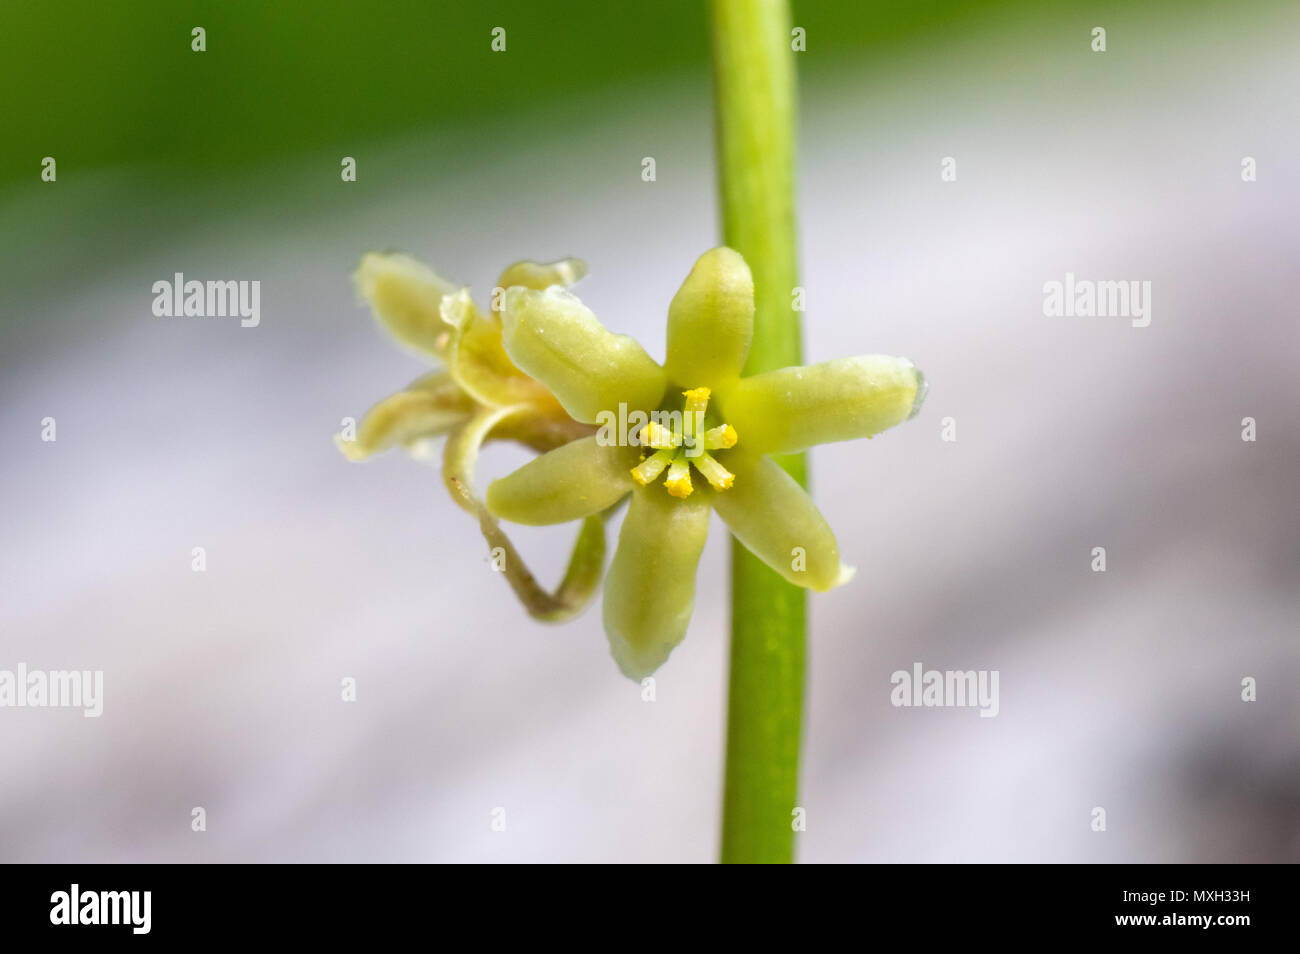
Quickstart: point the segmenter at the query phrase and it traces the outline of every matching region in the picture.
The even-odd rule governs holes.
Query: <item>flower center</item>
[[[682,392],[686,402],[681,412],[658,412],[638,433],[642,445],[652,450],[630,474],[641,487],[654,481],[667,469],[665,487],[669,494],[683,499],[693,492],[690,474],[691,464],[718,492],[731,488],[735,476],[716,461],[709,451],[731,448],[737,443],[738,436],[733,426],[721,424],[706,430],[704,426],[705,414],[711,392],[706,386]]]

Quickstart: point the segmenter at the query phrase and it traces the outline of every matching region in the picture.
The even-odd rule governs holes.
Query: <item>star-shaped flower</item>
[[[572,616],[586,605],[598,584],[604,557],[603,516],[586,514],[567,573],[554,594],[542,589],[474,489],[474,468],[480,448],[486,441],[510,439],[543,454],[593,432],[593,428],[573,419],[543,386],[517,368],[501,346],[501,322],[495,313],[481,314],[466,289],[448,282],[414,259],[398,253],[370,253],[364,257],[355,277],[358,290],[383,325],[398,341],[446,367],[422,377],[369,409],[351,438],[339,435],[335,441],[348,459],[359,462],[400,444],[420,456],[431,438],[446,436],[441,467],[444,482],[456,503],[478,518],[482,532],[497,555],[493,558],[531,615],[551,622]],[[493,299],[507,287],[542,289],[572,284],[585,274],[585,264],[575,258],[550,263],[518,262],[503,271]]]
[[[753,282],[744,258],[730,248],[715,248],[701,256],[668,307],[667,358],[662,368],[630,337],[609,333],[579,299],[563,288],[509,287],[501,310],[503,346],[515,365],[547,387],[573,419],[601,429],[547,453],[488,486],[487,508],[502,519],[533,525],[560,523],[608,510],[630,493],[631,502],[605,586],[603,620],[615,660],[626,675],[637,680],[655,671],[685,635],[693,609],[696,571],[714,509],[741,543],[790,582],[822,592],[846,581],[853,572],[841,564],[834,534],[805,491],[770,455],[797,452],[818,444],[870,436],[916,415],[926,391],[922,375],[907,359],[870,355],[741,376],[753,333]]]

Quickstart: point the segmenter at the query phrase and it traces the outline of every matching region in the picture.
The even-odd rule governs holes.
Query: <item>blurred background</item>
[[[399,247],[485,298],[506,262],[581,255],[591,270],[577,291],[611,329],[633,334],[661,359],[666,305],[697,255],[718,242],[706,15],[702,4],[322,2],[311,6],[146,1],[12,5],[0,43],[7,117],[0,159],[0,433],[0,669],[103,669],[104,711],[0,709],[0,861],[712,861],[717,851],[726,694],[726,535],[715,519],[690,635],[659,674],[654,704],[611,663],[597,610],[562,628],[531,623],[492,570],[476,526],[446,498],[434,467],[397,453],[350,466],[331,443],[341,423],[428,368],[389,340],[356,301],[349,277],[363,251]],[[921,417],[872,441],[818,448],[812,459],[814,492],[858,578],[812,603],[800,853],[802,861],[1300,861],[1300,543],[1296,261],[1300,245],[1300,9],[1293,3],[795,3],[808,43],[800,63],[800,221],[807,360],[879,351],[912,357],[932,383]],[[891,672],[924,667],[1000,671],[1000,714],[890,706]],[[261,281],[261,324],[153,317],[153,282],[186,277]],[[1043,283],[1077,277],[1152,282],[1151,324],[1043,317]],[[573,528],[515,533],[544,580],[559,576]],[[480,464],[481,483],[525,460],[524,452],[494,446]],[[340,181],[342,157],[356,158],[357,182]],[[1243,678],[1258,680],[1258,702],[1241,701]],[[341,679],[356,679],[357,702],[341,702]],[[207,831],[190,831],[193,807],[207,810]],[[206,53],[190,50],[194,26],[206,29]],[[57,181],[40,180],[45,156],[57,159]],[[1091,50],[1093,27],[1107,29],[1106,52]],[[1242,441],[1242,418],[1256,419],[1258,440]]]

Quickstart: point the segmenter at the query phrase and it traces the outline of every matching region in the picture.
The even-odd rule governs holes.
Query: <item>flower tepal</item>
[[[835,536],[805,491],[768,455],[795,452],[820,443],[869,437],[917,414],[926,389],[920,372],[905,358],[870,355],[742,377],[753,331],[753,283],[745,260],[732,249],[716,248],[700,257],[669,306],[666,361],[661,367],[631,338],[610,333],[578,298],[562,288],[509,288],[501,311],[502,344],[515,365],[547,387],[573,419],[593,425],[622,405],[646,416],[634,447],[587,437],[550,452],[488,486],[487,507],[500,518],[526,524],[557,523],[604,511],[630,493],[631,503],[606,582],[602,617],[613,655],[624,673],[637,680],[657,669],[684,636],[693,610],[696,571],[713,510],[746,547],[790,582],[819,591],[844,583],[853,572],[841,563]]]
[[[529,613],[540,620],[555,621],[571,617],[586,607],[599,582],[605,549],[603,515],[594,512],[583,520],[567,571],[554,592],[543,589],[474,489],[474,469],[482,445],[493,440],[514,440],[541,454],[564,446],[594,429],[571,418],[543,386],[517,369],[502,347],[499,317],[479,311],[466,289],[448,282],[417,261],[400,253],[367,253],[355,277],[358,290],[382,325],[400,342],[444,366],[378,403],[362,418],[353,436],[338,435],[338,447],[352,461],[363,461],[399,444],[420,455],[434,438],[445,437],[442,455],[442,479],[456,504],[475,516],[488,545],[503,555],[498,567]],[[586,266],[574,258],[551,263],[517,262],[504,270],[497,287],[521,286],[542,289],[579,280]]]

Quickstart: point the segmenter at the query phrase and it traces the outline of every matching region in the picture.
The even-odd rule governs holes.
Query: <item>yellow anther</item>
[[[735,446],[738,440],[738,434],[730,424],[723,424],[710,429],[704,434],[704,446],[706,450],[727,449]]]
[[[684,457],[679,456],[672,461],[665,484],[668,493],[676,497],[683,499],[689,496],[693,491],[690,476],[690,469]]]
[[[652,420],[642,427],[638,436],[640,443],[656,450],[630,471],[637,485],[645,486],[653,482],[667,469],[665,488],[670,495],[684,499],[693,492],[690,471],[692,464],[716,491],[730,489],[736,477],[707,452],[731,448],[738,442],[737,431],[729,425],[721,424],[705,431],[702,426],[712,391],[706,386],[683,391],[684,404],[679,425],[675,419],[671,430],[658,420]]]
[[[707,387],[700,387],[684,391],[683,394],[686,400],[686,405],[685,410],[698,411],[702,412],[706,409],[712,391]]]
[[[642,444],[657,449],[667,449],[675,447],[679,442],[671,431],[656,421],[651,421],[640,431],[639,438]]]
[[[693,462],[695,466],[715,490],[723,491],[730,488],[734,482],[734,475],[720,464],[708,453],[704,454]]]
[[[655,480],[672,461],[673,456],[670,450],[660,450],[643,461],[636,467],[631,469],[631,475],[636,483],[641,486],[645,486]]]
[[[684,434],[693,437],[702,428],[711,392],[707,386],[684,391],[685,404],[682,413],[682,423]]]

